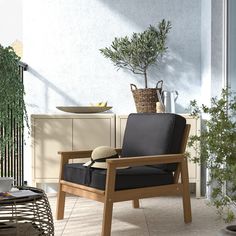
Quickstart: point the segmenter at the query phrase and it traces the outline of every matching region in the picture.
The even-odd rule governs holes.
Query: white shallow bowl
[[[11,177],[0,177],[0,192],[9,192],[11,190],[13,182],[13,178]]]

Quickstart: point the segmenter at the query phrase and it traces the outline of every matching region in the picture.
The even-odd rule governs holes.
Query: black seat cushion
[[[186,119],[180,115],[169,113],[135,113],[129,115],[127,122],[126,128],[123,141],[122,153],[122,157],[148,156],[149,155],[176,154],[180,153],[182,140],[186,123]],[[158,168],[169,171],[175,171],[177,166],[175,163],[173,164],[167,164],[157,165]]]
[[[170,172],[164,171],[158,168],[154,168],[146,166],[141,166],[139,167],[132,167],[125,169],[118,169],[116,173],[116,182],[115,189],[120,190],[146,187],[164,185],[173,183],[173,174]],[[77,163],[73,163],[71,164],[66,164],[64,167],[64,180],[71,182],[80,184],[99,189],[104,190],[106,182],[106,170],[104,169],[91,168],[89,169],[81,164]]]

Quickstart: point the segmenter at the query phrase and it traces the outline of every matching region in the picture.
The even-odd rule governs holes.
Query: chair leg
[[[64,218],[64,214],[65,202],[65,192],[61,191],[61,185],[58,190],[57,197],[57,208],[56,219],[59,220]]]
[[[132,199],[133,207],[134,208],[140,208],[139,199],[134,199],[133,201]]]
[[[184,190],[183,191],[183,203],[184,219],[185,223],[188,223],[192,222],[191,210],[190,195],[188,191]]]
[[[189,223],[192,222],[191,207],[190,197],[189,184],[188,176],[187,161],[185,157],[185,161],[182,162],[181,181],[182,179],[183,189],[182,197],[183,203],[183,207],[184,219],[185,223]]]
[[[110,236],[111,234],[112,215],[113,209],[113,202],[112,202],[108,200],[106,202],[105,200],[103,214],[102,232],[101,236]]]

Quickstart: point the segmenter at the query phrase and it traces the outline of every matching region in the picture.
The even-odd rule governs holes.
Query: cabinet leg
[[[196,181],[196,198],[200,198],[201,196],[201,186],[200,181]]]
[[[133,201],[132,199],[133,207],[134,208],[140,208],[139,199],[134,199]]]

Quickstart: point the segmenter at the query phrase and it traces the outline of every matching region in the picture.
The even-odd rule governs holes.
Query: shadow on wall
[[[127,21],[137,26],[140,32],[146,29],[150,24],[157,25],[163,18],[172,22],[172,28],[168,36],[167,42],[168,50],[166,54],[158,64],[157,67],[154,66],[149,69],[148,74],[148,87],[155,87],[158,80],[163,80],[164,84],[163,88],[166,90],[177,90],[180,95],[177,101],[179,110],[178,108],[177,112],[186,112],[185,109],[188,105],[190,100],[199,99],[201,95],[201,60],[200,47],[201,49],[200,35],[201,23],[200,25],[201,13],[201,5],[199,1],[179,0],[174,1],[172,0],[132,0],[128,1],[118,0],[98,0],[108,7],[112,11],[127,19]],[[137,84],[143,86],[143,78],[137,78]],[[119,31],[117,31],[117,37],[122,37],[125,35],[119,35]],[[130,31],[129,37],[132,33]]]
[[[170,48],[168,52],[156,66],[154,65],[149,68],[148,73],[148,87],[155,88],[158,81],[163,80],[163,90],[167,90],[171,91],[174,90],[178,91],[179,95],[176,104],[176,113],[187,113],[189,112],[188,108],[191,100],[195,99],[199,99],[201,87],[201,82],[198,76],[199,74],[194,64],[183,60],[180,56],[176,55]],[[144,85],[144,79],[142,75],[140,75],[139,78],[136,75],[136,80],[141,89]],[[130,74],[132,72],[125,71]]]
[[[128,20],[137,25],[141,28],[145,28],[152,22],[153,22],[154,17],[158,19],[159,18],[163,17],[163,13],[167,12],[167,10],[172,2],[169,0],[144,0],[146,1],[140,0],[131,0],[127,1],[121,0],[98,0],[103,3],[110,9],[117,12],[121,15],[127,18]],[[178,10],[180,11],[177,13],[181,15],[181,5]]]
[[[168,52],[158,64],[157,67],[152,67],[149,72],[150,82],[153,88],[155,86],[158,80],[163,80],[163,90],[167,90],[172,91],[176,90],[179,94],[178,98],[176,102],[176,113],[189,113],[188,107],[190,103],[190,100],[199,99],[201,88],[201,82],[199,78],[199,75],[194,64],[184,60],[179,56],[174,53],[170,48]]]
[[[199,74],[195,65],[185,60],[180,56],[176,54],[173,50],[169,49],[168,50],[166,54],[165,54],[155,68],[155,66],[154,66],[150,68],[149,74],[150,78],[150,81],[154,86],[158,80],[163,80],[164,82],[164,89],[172,90],[176,90],[180,89],[184,92],[189,92],[189,90],[200,88],[201,84],[200,78],[196,78],[196,75],[200,75]]]
[[[44,112],[46,112],[46,114],[49,110],[48,106],[49,102],[49,89],[53,90],[55,93],[62,97],[65,104],[78,105],[78,102],[73,99],[66,93],[60,88],[56,86],[47,79],[42,75],[36,71],[36,70],[29,66],[27,72],[31,74],[34,78],[39,80],[40,81],[41,81],[44,86],[44,95],[43,93],[44,101]],[[29,107],[37,107],[36,105],[32,104],[28,104]]]

